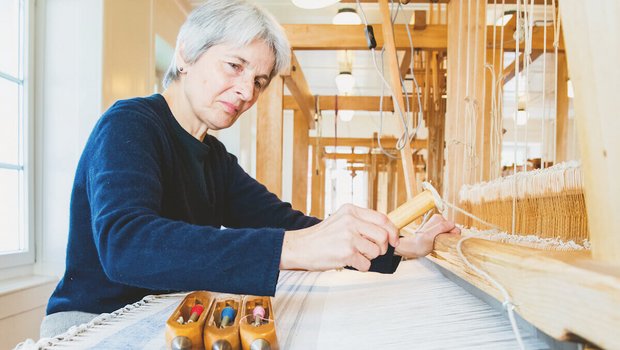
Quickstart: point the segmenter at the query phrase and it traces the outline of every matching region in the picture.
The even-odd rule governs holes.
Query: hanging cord
[[[470,268],[488,281],[500,291],[504,300],[502,305],[506,310],[514,333],[520,349],[524,350],[525,348],[514,314],[514,310],[516,307],[507,291],[502,284],[501,284],[487,273],[474,265],[463,255],[462,246],[463,242],[474,237],[475,236],[470,236],[466,237],[463,237],[457,242],[456,249],[463,262]]]
[[[503,299],[502,305],[507,312],[511,326],[520,349],[524,350],[525,348],[520,331],[517,324],[514,314],[514,310],[516,307],[510,295],[504,286],[486,272],[473,264],[464,254],[462,250],[462,246],[463,242],[469,239],[478,237],[482,234],[474,236],[461,237],[456,245],[456,249],[459,256],[466,265],[471,269],[491,283],[496,288],[500,291]],[[479,222],[491,227],[495,230],[500,230],[497,226],[488,222],[442,199],[442,203],[444,204],[444,208],[449,207]]]
[[[403,132],[399,138],[396,147],[399,151],[402,149],[409,138],[409,130],[406,116],[401,107],[390,84],[387,81],[382,71],[379,67],[376,58],[376,42],[374,36],[374,32],[371,25],[369,24],[364,11],[359,0],[356,1],[357,6],[362,16],[362,19],[366,27],[365,32],[367,39],[368,46],[371,51],[371,55],[375,69],[383,83],[382,88],[382,92],[384,86],[388,88],[393,102],[394,110],[398,112],[403,128]],[[394,159],[397,158],[386,151],[383,147],[380,140],[381,139],[383,118],[383,106],[382,104],[383,92],[380,99],[380,124],[381,122],[380,132],[378,136],[378,141],[381,151],[387,156]],[[391,14],[390,15],[391,20],[394,21],[396,17]],[[381,51],[382,60],[383,62],[383,52],[385,51],[384,47]]]
[[[408,38],[410,49],[411,62],[410,63],[410,69],[412,74],[413,88],[412,94],[416,95],[418,103],[419,113],[417,113],[417,122],[415,127],[412,133],[409,138],[410,142],[414,140],[417,136],[418,130],[423,120],[423,111],[421,99],[421,90],[418,84],[417,80],[415,76],[414,63],[414,47],[409,24],[405,24],[406,31]],[[406,90],[404,82],[401,75],[401,83],[406,95]],[[415,113],[411,107],[412,117],[412,122],[415,118],[413,117]],[[408,96],[407,96],[407,104],[409,103]],[[402,6],[399,2],[399,9]],[[428,58],[426,63],[428,65]]]
[[[513,150],[513,174],[517,175],[517,158],[518,136],[517,120],[519,95],[519,70],[520,42],[520,38],[519,34],[520,32],[521,12],[520,8],[521,0],[517,0],[516,3],[517,7],[516,11],[517,21],[517,37],[515,41],[515,97],[516,104],[513,116],[514,141]],[[517,182],[514,183],[513,189],[512,212],[511,234],[516,234],[516,216]]]
[[[524,21],[525,45],[523,54],[524,56],[524,61],[525,83],[524,81],[526,101],[525,102],[525,122],[524,129],[525,127],[524,136],[524,162],[522,170],[522,173],[527,172],[527,168],[529,156],[529,135],[528,131],[529,115],[529,87],[530,79],[529,72],[530,72],[532,39],[533,17],[533,0],[530,3],[530,9],[528,10],[528,0],[524,0]],[[528,188],[528,183],[524,182],[521,191],[527,194]]]
[[[487,135],[482,135],[490,145],[490,151],[489,164],[488,162],[489,169],[494,169],[495,145],[493,141],[493,134],[495,125],[496,101],[496,90],[495,86],[496,82],[495,66],[496,52],[497,23],[497,1],[495,0],[493,2],[494,13],[493,17],[495,20],[493,24],[493,46],[491,63],[486,62],[486,55],[484,68],[490,70],[491,78],[491,103],[490,130],[489,139],[487,140]],[[482,130],[484,130],[484,123],[486,119],[486,115],[482,118],[483,125]],[[495,174],[491,172],[490,176],[493,178]],[[481,161],[481,166],[485,166],[484,165]],[[482,168],[481,173],[484,176]]]
[[[553,44],[554,48],[555,68],[555,95],[554,99],[555,103],[555,106],[557,106],[558,96],[557,85],[558,87],[558,54],[560,35],[560,24],[561,18],[559,15],[558,10],[556,6],[556,0],[552,0],[554,11],[553,23],[554,27],[554,40]],[[553,134],[553,140],[552,144],[553,148],[553,164],[557,163],[556,151],[557,141],[557,133],[555,132]],[[557,110],[556,113],[553,125],[555,131],[557,122]]]
[[[443,204],[448,207],[459,212],[464,215],[468,216],[474,220],[479,222],[491,228],[496,230],[500,230],[501,229],[497,226],[488,222],[461,208],[455,205],[444,200],[442,200]]]
[[[542,128],[542,141],[541,164],[541,169],[545,169],[545,160],[547,157],[546,132],[546,122],[547,118],[546,105],[546,66],[547,60],[546,53],[547,31],[547,0],[544,0],[544,10],[543,19],[544,23],[543,32],[543,51],[542,86],[543,95],[542,98],[542,109],[543,113]]]

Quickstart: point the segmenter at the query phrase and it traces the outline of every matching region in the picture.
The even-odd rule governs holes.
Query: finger
[[[427,229],[436,225],[444,221],[445,221],[445,219],[442,215],[438,214],[433,214],[429,220],[425,222],[423,226],[422,224],[421,230],[427,230]]]
[[[357,250],[361,254],[368,259],[371,260],[377,257],[377,256],[382,255],[387,251],[387,247],[383,249],[373,242],[359,235],[354,242],[354,246]],[[387,246],[387,241],[386,244]]]
[[[437,223],[434,224],[434,225],[427,227],[419,231],[420,232],[427,234],[435,235],[440,233],[444,232],[443,227],[443,223],[441,222]]]
[[[365,240],[372,244],[376,245],[379,250],[380,255],[384,254],[387,250],[389,239],[388,233],[386,230],[379,226],[365,222],[358,222],[355,228],[356,232],[360,238]]]
[[[358,207],[354,207],[353,211],[356,216],[361,219],[369,222],[384,228],[388,233],[390,245],[397,246],[399,241],[399,236],[398,234],[399,230],[389,219],[386,215],[370,209]]]
[[[388,242],[389,242],[391,246],[396,247],[400,244],[400,240],[399,229],[395,229],[394,231],[388,230]],[[391,225],[395,227],[393,224]]]
[[[453,229],[449,231],[449,233],[453,233],[459,235],[461,234],[461,229],[458,227],[456,226],[455,225]]]
[[[371,264],[370,260],[365,257],[361,254],[357,253],[353,258],[353,262],[349,265],[359,271],[366,272],[370,269]]]
[[[449,221],[446,220],[442,218],[443,219],[436,223],[432,226],[427,228],[424,232],[432,233],[433,234],[446,233],[451,231],[455,226],[453,222]]]

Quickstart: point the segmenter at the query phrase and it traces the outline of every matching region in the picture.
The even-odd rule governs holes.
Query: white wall
[[[60,276],[64,272],[65,254],[68,231],[70,193],[77,163],[90,132],[101,113],[102,24],[103,10],[102,0],[38,0],[37,5],[40,21],[38,21],[36,55],[36,147],[37,169],[35,177],[36,189],[36,230],[38,241],[36,272]]]
[[[36,261],[33,271],[38,274],[60,276],[64,273],[65,254],[68,231],[68,213],[71,188],[78,160],[91,129],[101,113],[101,106],[102,0],[35,0],[35,47],[34,51],[35,67],[34,143],[35,155],[35,178],[34,182]],[[46,303],[58,279],[34,276],[7,280],[0,289],[0,349],[13,348],[17,343],[27,338],[38,339],[40,322],[45,312]]]

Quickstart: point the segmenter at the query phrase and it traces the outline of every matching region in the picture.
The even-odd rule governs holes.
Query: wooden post
[[[325,158],[321,155],[325,155],[322,148],[320,152],[321,157],[319,159],[319,182],[318,187],[319,185],[318,198],[319,198],[318,205],[318,218],[325,218],[325,181],[326,175]]]
[[[260,96],[258,100],[257,133],[256,179],[267,187],[268,190],[280,197],[282,192],[282,174],[283,112],[282,108],[283,94],[283,77],[277,76],[272,79],[270,84],[267,88]]]
[[[311,155],[312,159],[311,178],[311,200],[310,215],[321,218],[320,211],[321,192],[320,181],[320,172],[321,170],[318,162],[322,162],[321,146],[317,148],[316,144],[311,144],[312,153]],[[319,153],[317,156],[317,151]]]
[[[491,159],[492,149],[495,154],[501,154],[501,140],[495,140],[492,136],[493,130],[491,130],[491,126],[493,118],[492,112],[493,94],[497,86],[497,82],[503,69],[503,64],[501,60],[502,57],[500,49],[486,49],[486,62],[493,65],[493,74],[487,69],[485,69],[485,89],[484,112],[482,120],[482,134],[479,140],[478,150],[482,153],[481,166],[482,181],[489,181],[500,176],[501,166],[500,162],[495,163],[500,159]],[[502,96],[495,96],[497,102]]]
[[[395,167],[399,165],[394,161],[396,160],[388,159],[387,168],[387,212],[392,212],[396,208],[395,195],[395,190],[396,186],[395,181],[396,180],[395,175]]]
[[[476,163],[480,163],[480,156],[477,146],[469,135],[477,132],[476,127],[472,120],[481,120],[484,107],[484,78],[486,0],[475,0],[473,1],[451,1],[448,5],[448,109],[446,117],[446,139],[447,157],[445,166],[444,189],[443,196],[448,202],[458,204],[458,192],[463,184],[472,183],[481,177],[477,173]],[[455,213],[450,209],[449,214],[450,219],[455,219]]]
[[[298,62],[294,53],[291,53],[291,64],[290,68],[286,74],[283,74],[284,82],[295,100],[296,104],[303,115],[307,124],[310,129],[314,129],[314,117],[315,113],[314,98],[310,91],[309,87],[299,63]]]
[[[406,191],[405,187],[405,183],[402,166],[397,165],[396,168],[396,205],[397,207],[401,205],[407,201]]]
[[[431,56],[430,64],[432,72],[433,97],[428,109],[427,118],[429,134],[428,137],[428,151],[427,174],[428,181],[437,189],[440,194],[442,193],[444,164],[445,114],[440,111],[441,95],[442,85],[439,81],[445,79],[439,76],[439,69],[438,52],[433,52]]]
[[[367,166],[368,168],[368,183],[367,190],[368,194],[367,198],[368,208],[375,209],[374,203],[376,202],[376,197],[375,199],[376,194],[374,190],[374,185],[376,181],[376,169],[375,165],[376,161],[376,155],[370,153],[368,156]]]
[[[402,92],[402,88],[400,80],[400,71],[396,52],[394,34],[391,22],[391,18],[389,6],[387,0],[379,0],[379,5],[381,12],[384,44],[386,51],[386,55],[388,62],[389,78],[394,95],[402,113],[405,113],[405,101]],[[412,198],[415,193],[416,184],[411,155],[411,148],[408,141],[401,150],[401,155],[402,165],[404,169],[405,181],[407,192],[407,197]],[[403,133],[404,129],[401,123],[397,123],[399,133]]]
[[[372,187],[372,209],[377,210],[378,208],[378,201],[379,193],[378,189],[379,177],[379,167],[378,163],[377,154],[373,153],[371,155],[371,164],[373,176]]]
[[[568,115],[569,103],[567,83],[569,78],[566,59],[566,55],[563,53],[558,53],[558,69],[557,84],[556,125],[556,144],[555,163],[563,162],[567,160],[568,142]]]
[[[294,110],[294,132],[293,155],[293,175],[292,198],[292,207],[307,214],[308,171],[308,147],[309,145],[308,124],[303,113],[299,110]]]
[[[591,245],[594,258],[620,265],[620,237],[615,230],[620,224],[620,181],[616,180],[620,172],[620,139],[617,134],[620,129],[620,119],[618,103],[618,82],[620,82],[620,71],[617,67],[620,57],[620,23],[614,19],[620,11],[620,3],[615,0],[601,0],[594,3],[577,0],[563,0],[559,2],[566,47],[568,66],[575,92],[574,102],[585,183],[585,194]]]

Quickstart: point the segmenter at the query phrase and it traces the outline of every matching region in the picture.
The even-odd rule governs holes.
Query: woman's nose
[[[247,101],[252,100],[254,93],[254,78],[246,76],[243,76],[238,79],[236,89],[238,94],[242,100]]]

